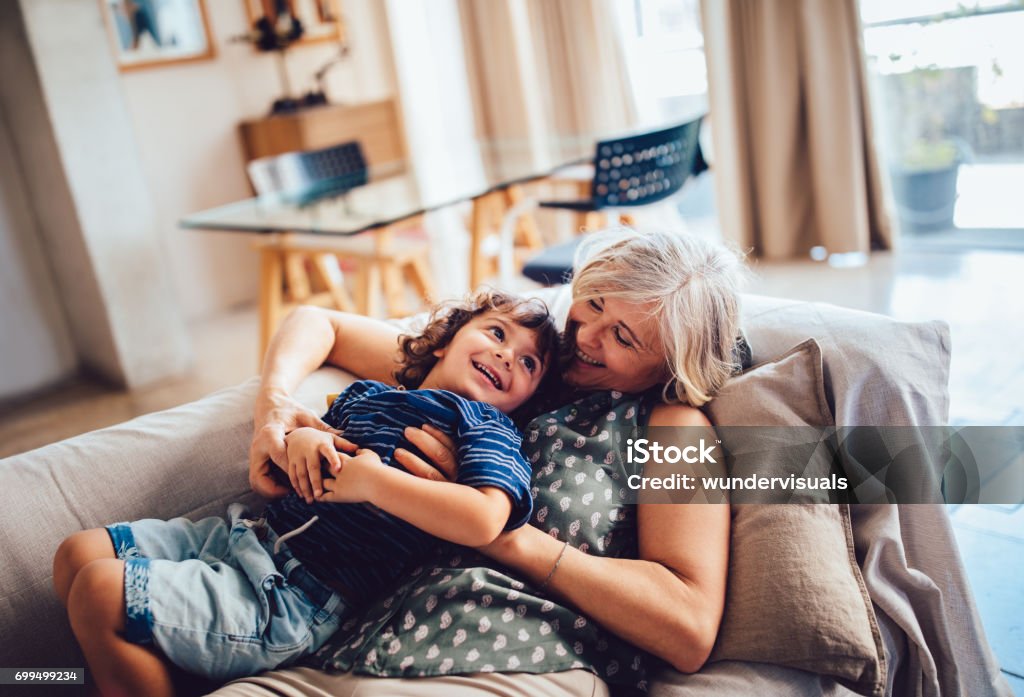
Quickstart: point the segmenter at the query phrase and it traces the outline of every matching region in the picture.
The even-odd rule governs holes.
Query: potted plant
[[[977,70],[972,66],[945,68],[927,66],[885,76],[883,80],[883,96],[889,165],[894,195],[903,227],[909,232],[926,232],[952,229],[960,164],[964,162],[970,149],[965,140],[974,130],[980,115],[980,105],[977,101]]]
[[[964,161],[965,147],[949,137],[933,140],[918,139],[910,144],[891,167],[893,191],[899,210],[901,220],[908,231],[922,232],[952,229],[957,193],[957,184],[960,165]]]

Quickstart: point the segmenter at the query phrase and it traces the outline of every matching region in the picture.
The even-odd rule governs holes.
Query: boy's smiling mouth
[[[500,377],[490,368],[482,364],[475,361],[472,361],[473,366],[479,371],[487,377],[497,390],[501,391],[503,387]]]

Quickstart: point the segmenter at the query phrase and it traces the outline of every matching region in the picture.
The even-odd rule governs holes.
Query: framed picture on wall
[[[215,51],[210,32],[204,0],[99,0],[110,35],[119,69],[125,71],[212,58]]]
[[[341,17],[340,0],[244,0],[250,30],[261,18],[269,16],[274,20],[284,13],[292,14],[301,22],[302,35],[294,44],[298,45],[322,42],[341,41],[344,36],[344,27]]]

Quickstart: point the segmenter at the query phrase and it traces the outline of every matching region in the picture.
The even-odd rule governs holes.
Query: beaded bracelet
[[[539,590],[543,591],[548,585],[558,568],[569,546],[569,542],[566,541],[563,546],[559,555],[550,571],[542,583],[539,587]]]

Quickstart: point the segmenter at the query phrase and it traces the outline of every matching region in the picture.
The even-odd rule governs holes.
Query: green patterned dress
[[[578,668],[589,669],[622,692],[645,691],[647,667],[654,659],[582,615],[545,596],[487,558],[468,548],[447,546],[435,564],[415,569],[410,580],[359,616],[348,620],[326,646],[309,659],[310,664],[331,671],[344,671],[388,677],[408,677],[485,672],[555,672]],[[637,554],[636,506],[626,505],[625,477],[635,472],[622,456],[626,439],[641,437],[654,401],[650,396],[624,395],[615,391],[590,393],[560,409],[536,417],[524,431],[523,452],[533,467],[532,492],[535,506],[531,524],[591,555],[635,558]]]

